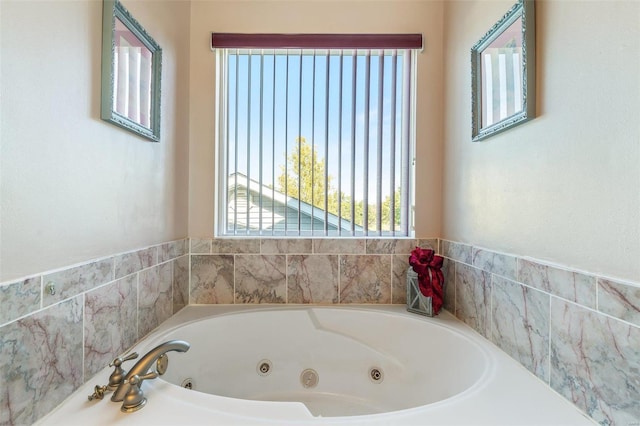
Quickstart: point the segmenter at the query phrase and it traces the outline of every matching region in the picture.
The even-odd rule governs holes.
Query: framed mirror
[[[101,101],[101,118],[153,141],[160,141],[160,105],[162,49],[138,22],[130,14],[118,0],[103,0],[102,86]]]
[[[472,141],[479,141],[532,119],[535,114],[535,19],[534,0],[519,0],[471,49],[472,75]]]

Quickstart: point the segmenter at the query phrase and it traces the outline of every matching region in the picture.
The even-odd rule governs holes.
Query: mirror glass
[[[142,27],[118,1],[104,0],[103,44],[102,115],[103,119],[154,141],[159,141],[160,112],[161,49]]]
[[[114,111],[134,121],[147,128],[151,129],[151,113],[152,53],[124,24],[120,19],[116,19],[114,40],[115,46],[113,59],[114,67],[114,84],[113,103],[112,107]]]
[[[499,20],[471,50],[472,76],[472,141],[479,141],[532,119],[535,114],[535,35],[534,4],[533,0],[520,0]]]
[[[522,67],[522,21],[521,16],[483,50],[480,54],[481,59],[482,89],[481,98],[483,103],[482,114],[482,127],[488,127],[522,110]]]

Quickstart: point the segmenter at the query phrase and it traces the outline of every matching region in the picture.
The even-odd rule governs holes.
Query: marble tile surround
[[[548,385],[602,425],[629,425],[640,424],[640,283],[625,282],[513,255],[501,253],[452,241],[440,240],[440,247],[445,259],[443,270],[445,277],[445,308],[489,339]]]
[[[489,326],[489,339],[542,380],[548,383],[549,379],[549,315],[550,296],[547,294],[519,284],[520,283],[495,276],[492,282],[492,302],[490,315],[491,319]],[[527,330],[526,334],[520,331]]]
[[[241,254],[235,256],[235,303],[285,303],[287,287],[286,278],[286,256],[274,254]]]
[[[181,239],[68,267],[19,280],[0,284],[0,394],[0,424],[32,424],[50,411],[98,371],[133,345],[147,333],[188,303],[189,262],[187,239]],[[47,286],[54,283],[55,294],[49,294]]]
[[[31,315],[6,325],[0,329],[0,400],[0,424],[31,424],[54,408],[83,383],[83,352],[82,331],[83,309],[81,296],[77,296]]]
[[[340,257],[340,303],[391,303],[391,297],[391,263],[393,258],[387,255],[369,255],[365,256],[357,255],[344,255]]]
[[[143,336],[147,334],[167,319],[173,314],[173,267],[175,262],[165,262],[154,267],[141,271],[138,276],[138,305],[137,336]]]
[[[193,304],[230,303],[311,303],[315,304],[354,303],[406,303],[406,275],[409,253],[417,246],[437,249],[437,239],[395,239],[373,238],[369,239],[243,238],[209,239],[205,238],[191,238],[190,299]]]
[[[455,282],[456,301],[454,311],[455,315],[485,337],[488,337],[490,324],[488,318],[488,311],[487,306],[490,306],[491,288],[491,274],[480,269],[464,264],[458,264],[456,268],[454,276]]]
[[[571,401],[602,425],[630,425],[637,424],[640,417],[640,329],[623,322],[561,299],[553,298],[551,305],[551,387]]]
[[[0,286],[0,324],[6,323],[33,312],[39,309],[41,305],[42,281],[42,277],[34,277],[7,284],[8,285]]]
[[[327,304],[338,303],[339,291],[339,255],[320,255],[302,254],[289,256],[287,275],[287,295],[289,303],[314,304]]]
[[[90,377],[95,374],[114,358],[113,354],[122,353],[136,342],[138,335],[137,327],[132,327],[131,324],[136,324],[137,306],[137,275],[130,275],[115,281],[112,285],[107,285],[86,293],[84,310],[86,320],[84,325],[85,339],[84,346],[85,366],[85,376]]]

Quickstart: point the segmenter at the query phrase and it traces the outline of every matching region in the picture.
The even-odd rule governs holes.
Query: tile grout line
[[[82,357],[82,381],[83,385],[86,382],[85,377],[86,364],[85,353],[86,339],[87,337],[85,331],[85,323],[87,319],[86,316],[87,315],[86,310],[86,295],[84,292],[82,295],[82,341],[81,353],[82,353],[81,359]]]
[[[552,336],[552,329],[551,325],[552,323],[551,319],[552,313],[552,301],[553,297],[549,296],[549,307],[548,328],[548,332],[549,338],[547,350],[548,360],[547,359],[548,367],[548,371],[547,383],[551,388],[551,371],[552,367],[551,358]]]

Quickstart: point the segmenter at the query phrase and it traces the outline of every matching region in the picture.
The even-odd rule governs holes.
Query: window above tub
[[[413,165],[415,130],[415,86],[416,52],[423,46],[420,34],[364,35],[316,34],[312,35],[250,34],[227,34],[213,33],[212,39],[217,65],[217,129],[216,236],[322,236],[339,237],[382,236],[409,237],[413,231]]]

